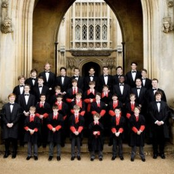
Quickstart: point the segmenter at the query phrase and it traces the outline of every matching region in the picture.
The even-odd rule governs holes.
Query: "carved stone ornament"
[[[174,29],[171,23],[171,17],[166,17],[164,18],[163,19],[163,23],[162,30],[164,33],[168,33]]]
[[[8,0],[4,0],[1,5],[2,8],[8,8],[9,3]]]
[[[1,26],[1,32],[7,34],[8,33],[12,33],[13,32],[12,25],[12,19],[8,17],[6,17],[2,23]]]
[[[174,4],[173,0],[169,0],[167,4],[168,4],[168,7],[173,7],[174,5]]]

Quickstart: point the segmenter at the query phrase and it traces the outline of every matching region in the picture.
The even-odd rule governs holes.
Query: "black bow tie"
[[[24,87],[24,85],[19,85],[20,87]]]
[[[24,96],[29,96],[29,94],[24,94]]]
[[[37,87],[42,88],[44,86],[39,86]]]
[[[131,71],[132,73],[136,73],[136,71]]]
[[[154,91],[158,89],[153,88],[152,90]]]
[[[74,78],[78,78],[80,76],[74,76]]]
[[[14,105],[14,103],[9,103],[10,105]]]
[[[138,89],[142,89],[139,87],[135,88]]]
[[[50,71],[45,71],[45,73],[50,73]]]
[[[94,75],[89,76],[92,77],[94,77]]]
[[[156,103],[161,103],[161,101],[156,101]]]
[[[32,78],[32,80],[36,80],[36,78]]]
[[[108,77],[108,75],[104,75],[104,77]]]
[[[124,86],[124,83],[120,83],[119,86]]]

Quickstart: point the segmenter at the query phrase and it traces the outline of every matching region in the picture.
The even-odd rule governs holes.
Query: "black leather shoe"
[[[61,157],[59,156],[57,156],[57,161],[60,161],[61,159]]]
[[[71,160],[72,162],[75,158],[73,155],[71,158]]]
[[[124,160],[124,157],[122,156],[121,155],[120,160]]]
[[[16,154],[12,154],[12,159],[15,159],[16,158]]]
[[[153,157],[153,159],[157,159],[158,155],[156,154],[154,154]]]
[[[134,160],[134,158],[132,156],[131,159],[132,163]]]
[[[101,157],[99,157],[99,161],[102,161],[104,159]]]
[[[160,155],[162,159],[165,159],[165,155],[163,154]]]
[[[112,156],[111,160],[115,160],[116,158],[116,156]]]
[[[34,160],[38,160],[38,157],[36,156],[34,156]]]
[[[9,155],[9,153],[5,153],[3,157],[3,158],[7,158]]]
[[[94,161],[94,157],[91,157],[90,160],[93,161]]]
[[[145,158],[141,158],[141,159],[144,163],[146,160]]]
[[[26,160],[30,160],[31,156],[27,156]]]
[[[51,161],[53,157],[54,156],[49,156],[48,161]]]
[[[81,160],[81,157],[79,156],[77,156],[77,160]]]

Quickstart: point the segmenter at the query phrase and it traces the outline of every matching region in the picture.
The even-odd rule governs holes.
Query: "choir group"
[[[119,156],[120,160],[124,160],[122,143],[125,142],[131,146],[131,155],[130,159],[133,163],[136,153],[136,147],[139,147],[139,152],[142,162],[146,161],[143,149],[145,141],[152,143],[153,151],[153,158],[155,159],[159,156],[163,159],[165,159],[164,149],[166,140],[169,136],[168,122],[169,112],[164,91],[158,87],[158,79],[147,79],[147,70],[137,71],[137,62],[131,62],[131,70],[124,75],[122,67],[118,66],[116,69],[116,75],[113,76],[109,75],[109,70],[107,66],[102,67],[103,73],[100,77],[95,76],[95,69],[92,67],[89,68],[89,76],[85,77],[81,77],[79,68],[74,68],[74,75],[71,77],[66,76],[66,67],[60,67],[60,75],[56,77],[56,75],[51,71],[51,67],[49,63],[45,63],[44,71],[38,74],[36,69],[31,70],[31,76],[27,79],[23,76],[18,77],[19,84],[14,88],[12,93],[8,97],[9,102],[4,105],[1,112],[2,128],[2,136],[5,146],[5,150],[4,159],[10,155],[10,144],[12,144],[12,158],[16,158],[18,141],[22,147],[26,142],[28,147],[26,160],[28,160],[33,156],[35,160],[38,160],[38,146],[46,147],[49,143],[49,155],[48,160],[51,161],[53,157],[54,148],[56,148],[57,155],[57,160],[61,161],[61,147],[64,146],[66,138],[69,137],[71,141],[71,160],[74,160],[77,156],[77,160],[81,160],[81,148],[83,137],[88,138],[88,147],[90,154],[90,160],[93,161],[97,155],[100,162],[103,158],[103,152],[104,138],[108,137],[109,145],[112,145],[112,160]]]

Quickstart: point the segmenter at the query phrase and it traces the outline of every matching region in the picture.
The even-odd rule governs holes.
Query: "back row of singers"
[[[116,67],[117,74],[113,76],[109,75],[109,71],[108,67],[104,66],[103,69],[103,73],[100,77],[96,77],[94,68],[89,68],[89,76],[85,77],[84,78],[80,76],[80,72],[79,68],[74,68],[74,75],[71,77],[66,76],[66,68],[62,67],[60,69],[60,76],[56,77],[55,74],[50,71],[51,66],[48,62],[45,66],[45,71],[39,74],[39,80],[37,77],[37,70],[31,70],[31,77],[25,80],[24,76],[20,76],[18,79],[20,84],[14,88],[13,93],[18,97],[19,95],[24,93],[24,85],[29,84],[31,88],[30,93],[32,93],[36,96],[36,101],[39,101],[41,93],[51,96],[54,92],[54,86],[60,86],[62,96],[65,95],[72,86],[72,81],[73,79],[77,80],[77,86],[83,93],[89,89],[89,82],[94,80],[95,84],[95,90],[101,93],[104,85],[107,85],[111,94],[117,93],[116,94],[121,96],[121,102],[125,103],[125,96],[129,98],[130,89],[132,88],[134,93],[136,93],[136,98],[140,93],[140,95],[144,94],[144,89],[140,87],[143,87],[150,91],[148,91],[148,95],[147,102],[154,101],[154,93],[160,90],[163,94],[163,100],[166,101],[166,99],[164,91],[158,88],[158,80],[156,79],[151,80],[147,78],[147,70],[143,69],[141,72],[137,71],[137,65],[134,61],[131,64],[131,71],[124,75],[123,74],[123,70],[121,66]],[[138,83],[136,79],[141,79]],[[137,86],[137,91],[135,90]]]

